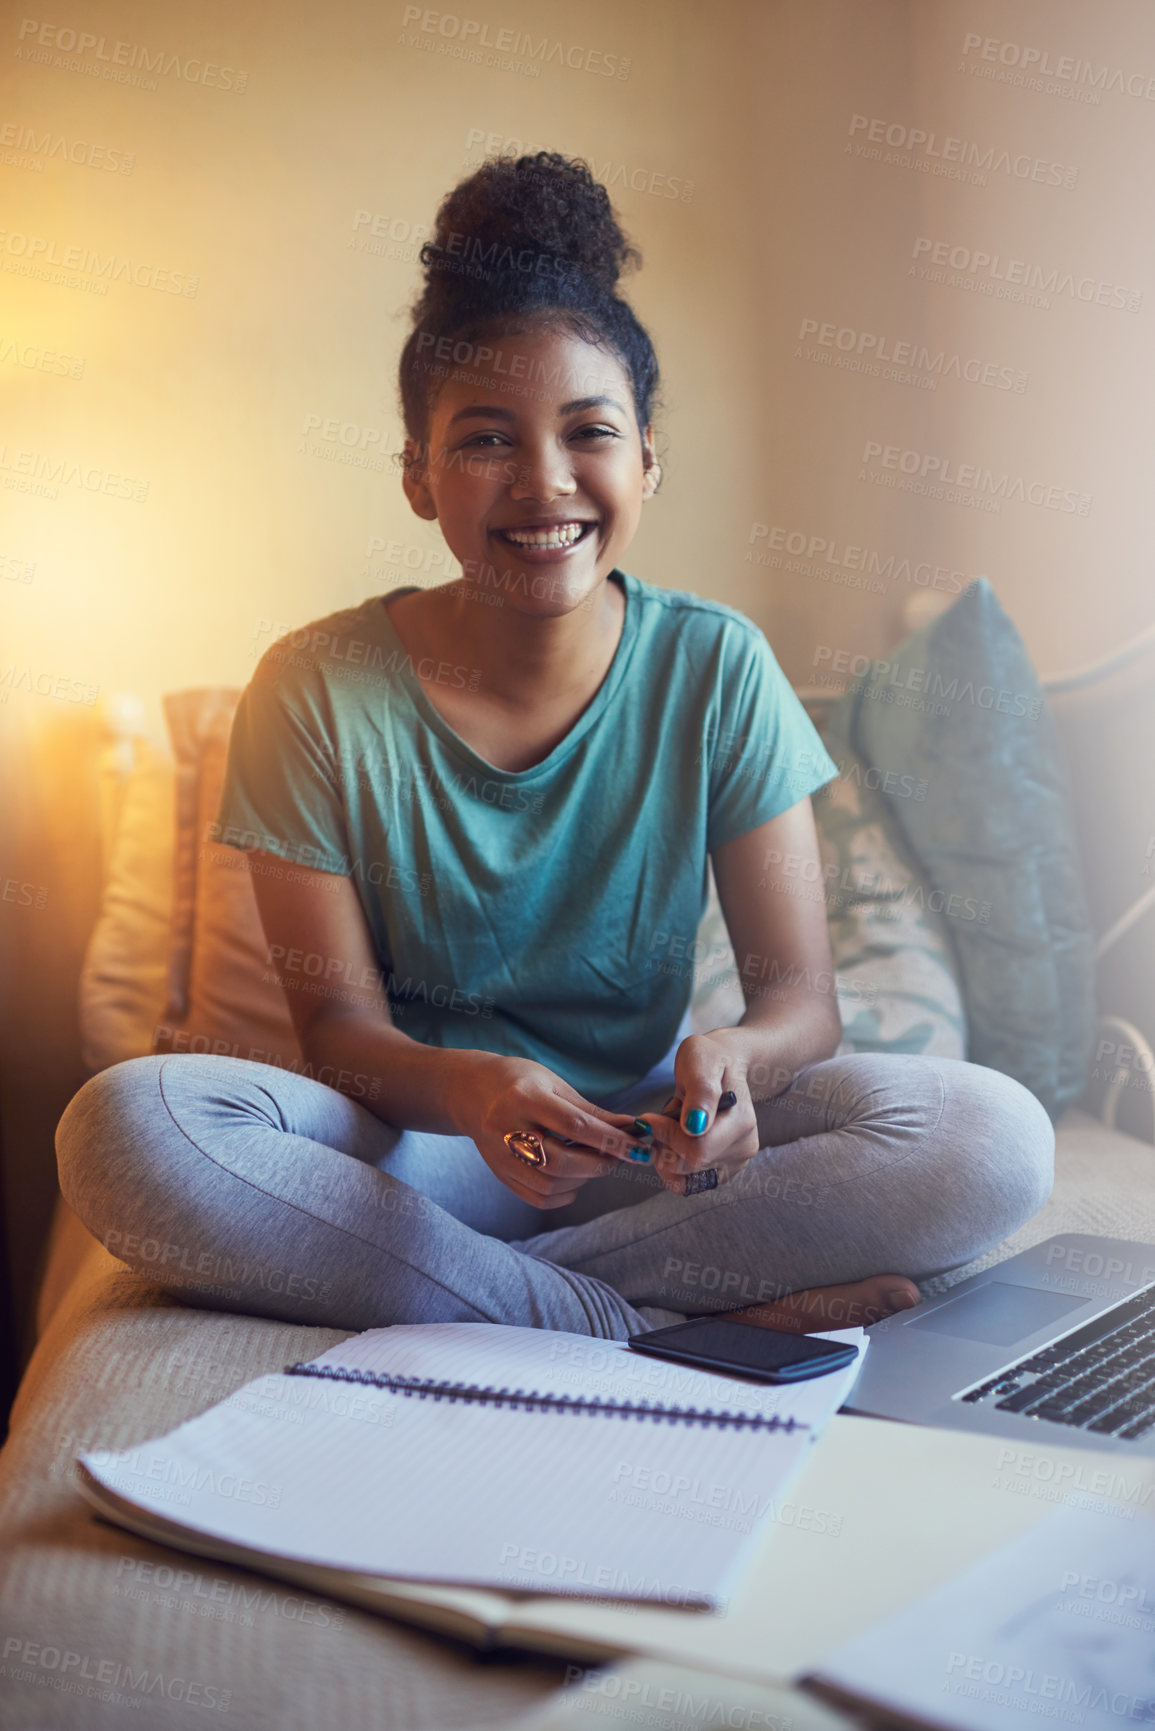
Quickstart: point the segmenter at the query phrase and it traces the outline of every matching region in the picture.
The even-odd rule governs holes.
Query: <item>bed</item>
[[[111,1687],[71,1688],[58,1670],[35,1662],[5,1673],[21,1726],[204,1725],[206,1707],[245,1727],[435,1727],[534,1724],[565,1678],[562,1662],[503,1655],[485,1661],[447,1641],[250,1575],[153,1546],[96,1521],[74,1485],[72,1459],[84,1447],[124,1448],[171,1428],[252,1378],[335,1345],[343,1332],[190,1308],[121,1267],[61,1203],[56,1214],[38,1303],[36,1347],[22,1381],[0,1467],[3,1633],[39,1652],[58,1650],[88,1656],[92,1675],[160,1677],[156,1699]],[[280,995],[261,980],[261,946],[245,875],[213,849],[211,824],[235,690],[175,693],[167,702],[171,755],[147,745],[131,704],[110,715],[107,769],[108,877],[80,988],[87,1063],[94,1069],[144,1050],[215,1050],[291,1063],[295,1045]],[[1155,780],[1130,742],[1150,736],[1155,685],[1155,633],[1148,633],[1093,666],[1042,681],[1069,777],[1075,835],[1094,945],[1097,1007],[1072,1005],[1092,1029],[1078,1096],[1058,1117],[1056,1190],[1038,1215],[980,1261],[942,1278],[942,1286],[1062,1230],[1155,1240],[1155,1064],[1148,1038],[1154,1028]],[[883,940],[876,906],[839,938],[844,977],[862,986],[864,967],[893,987],[903,967],[920,969],[918,993],[866,996],[870,1039],[925,1040],[932,1051],[967,1043],[966,1007],[938,977],[950,971],[923,909]],[[713,1025],[741,1004],[713,895],[694,956],[696,1025]],[[841,698],[825,687],[802,692],[813,717],[824,726]],[[913,1032],[909,1004],[931,1001],[939,989],[926,1031]],[[869,811],[853,833],[858,848],[871,826]]]

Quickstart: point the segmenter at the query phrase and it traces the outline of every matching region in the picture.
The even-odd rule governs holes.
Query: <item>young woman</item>
[[[239,706],[220,821],[224,841],[248,849],[258,905],[306,1059],[339,1079],[336,1089],[280,1068],[226,1058],[150,1057],[119,1065],[88,1082],[63,1116],[58,1141],[64,1195],[120,1258],[200,1303],[355,1329],[395,1322],[492,1321],[618,1338],[692,1314],[728,1309],[780,1327],[837,1327],[918,1303],[917,1281],[983,1253],[1035,1211],[1049,1193],[1053,1137],[1044,1109],[1013,1079],[971,1064],[917,1056],[833,1055],[841,1039],[823,908],[765,874],[767,859],[817,860],[810,795],[836,772],[759,630],[733,608],[629,576],[620,566],[660,478],[651,423],[658,371],[650,340],[616,286],[633,253],[585,165],[548,153],[487,162],[443,201],[401,367],[405,492],[416,514],[437,523],[464,576],[435,589],[397,589],[296,632],[264,656]],[[747,997],[739,1026],[689,1032],[693,941],[704,905],[709,855]]]

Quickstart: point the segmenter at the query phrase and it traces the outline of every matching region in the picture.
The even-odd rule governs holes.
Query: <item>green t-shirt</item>
[[[470,688],[471,670],[444,662],[411,663],[380,596],[304,627],[266,651],[237,709],[219,818],[221,842],[355,879],[394,1019],[400,1030],[429,1046],[482,1049],[536,1059],[592,1100],[639,1081],[671,1047],[691,997],[696,934],[707,896],[707,854],[788,809],[838,773],[759,628],[727,605],[655,586],[616,570],[627,603],[621,637],[609,670],[587,710],[543,761],[521,772],[497,769],[465,743],[430,702],[425,684]],[[294,989],[354,996],[372,982],[347,978],[336,959],[289,956]]]

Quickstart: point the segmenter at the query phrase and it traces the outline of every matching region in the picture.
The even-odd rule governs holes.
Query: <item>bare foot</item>
[[[770,1302],[727,1313],[727,1320],[789,1332],[804,1333],[866,1325],[918,1304],[921,1296],[918,1287],[911,1280],[895,1275],[880,1275],[857,1282],[802,1290]]]

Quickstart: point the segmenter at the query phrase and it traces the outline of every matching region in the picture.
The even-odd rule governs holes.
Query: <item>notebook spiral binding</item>
[[[284,1375],[321,1378],[394,1391],[408,1397],[451,1402],[476,1402],[505,1407],[562,1411],[594,1415],[603,1413],[669,1423],[702,1424],[720,1427],[788,1433],[808,1430],[812,1427],[790,1417],[784,1419],[774,1415],[753,1415],[706,1409],[668,1407],[663,1404],[644,1401],[636,1403],[606,1401],[506,1388],[496,1389],[465,1383],[443,1383],[431,1378],[405,1377],[312,1362],[298,1362],[285,1367]]]

